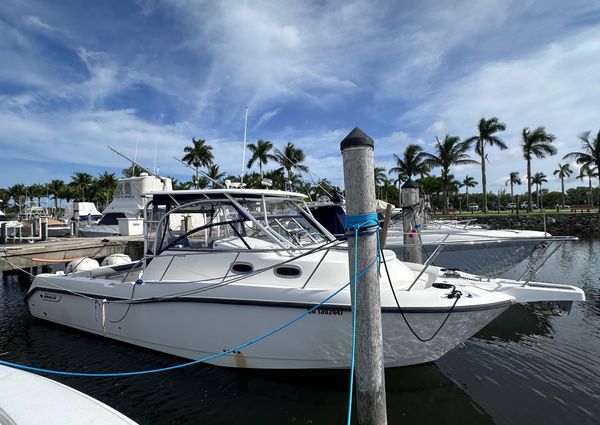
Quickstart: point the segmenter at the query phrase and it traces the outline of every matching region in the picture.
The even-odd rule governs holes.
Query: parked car
[[[478,211],[479,209],[479,207],[477,203],[469,203],[467,209],[470,211]]]
[[[496,201],[496,202],[491,203],[490,208],[488,209],[493,210],[504,210],[504,205],[501,203]]]
[[[528,201],[525,201],[521,203],[520,208],[525,209],[529,208],[528,207]],[[532,207],[532,209],[537,209],[537,205],[535,204],[533,204]]]
[[[517,208],[517,204],[513,202],[509,202],[511,203],[507,203],[506,208],[508,210],[512,210]]]

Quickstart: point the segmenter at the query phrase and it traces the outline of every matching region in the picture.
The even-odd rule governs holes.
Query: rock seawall
[[[546,214],[546,230],[553,235],[582,235],[586,233],[596,233],[600,232],[600,215],[595,213],[577,213],[572,214]],[[496,217],[490,216],[477,218],[476,223],[489,225],[493,229],[539,230],[537,231],[544,231],[544,217],[541,215],[529,215],[524,213],[519,215],[503,216],[500,215]]]

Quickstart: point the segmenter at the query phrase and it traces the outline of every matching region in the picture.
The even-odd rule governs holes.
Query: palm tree
[[[466,175],[461,184],[465,187],[466,201],[467,206],[469,203],[469,194],[468,189],[476,186],[478,183],[473,177]]]
[[[487,212],[487,199],[486,176],[486,167],[487,156],[485,152],[486,143],[492,146],[496,146],[503,150],[508,149],[505,143],[494,134],[506,130],[506,125],[500,121],[496,116],[486,120],[483,116],[478,123],[478,135],[469,138],[464,142],[470,144],[475,142],[475,151],[480,157],[482,176],[483,204],[483,212]]]
[[[212,188],[215,188],[215,182],[220,183],[222,179],[226,176],[226,173],[222,172],[220,172],[219,167],[219,165],[215,164],[211,164],[208,168],[206,175],[211,180],[212,184]]]
[[[523,156],[527,163],[528,204],[527,211],[531,213],[532,209],[531,176],[531,161],[533,157],[541,159],[546,157],[546,155],[553,155],[557,152],[555,147],[551,144],[556,138],[554,135],[546,132],[544,127],[541,126],[532,131],[528,128],[524,128],[522,131],[522,144]]]
[[[109,173],[105,171],[99,175],[96,181],[97,186],[99,190],[99,194],[103,204],[106,205],[110,202],[115,191],[118,183],[118,181],[114,173]]]
[[[289,141],[282,151],[275,149],[275,159],[287,172],[287,180],[291,182],[291,170],[296,169],[302,172],[308,172],[308,167],[301,164],[305,159],[305,155],[302,149],[296,148],[294,144]]]
[[[583,181],[583,177],[588,177],[589,188],[588,195],[588,204],[593,206],[593,197],[592,182],[592,178],[599,177],[598,168],[596,167],[591,167],[587,164],[580,167],[580,173],[577,178]]]
[[[397,154],[392,154],[397,165],[389,170],[388,174],[397,174],[400,182],[408,180],[419,174],[423,175],[428,172],[429,168],[426,162],[428,156],[418,144],[409,144],[406,148],[401,159]]]
[[[536,196],[538,207],[538,208],[543,209],[543,200],[541,196],[539,195],[543,195],[541,192],[541,188],[543,183],[548,181],[545,174],[541,172],[537,172],[532,178],[532,184],[536,184]]]
[[[515,201],[514,200],[513,186],[516,185],[521,185],[521,179],[518,171],[515,171],[511,172],[508,179],[506,180],[505,185],[510,185],[511,191],[511,200]]]
[[[212,147],[206,143],[206,141],[202,139],[197,140],[193,137],[191,146],[186,146],[184,149],[185,156],[181,159],[188,164],[193,166],[196,172],[195,177],[195,182],[200,184],[199,173],[199,168],[202,166],[209,166],[212,162],[214,158],[212,152]],[[201,187],[196,186],[197,190]]]
[[[203,176],[198,178],[195,174],[194,176],[192,176],[191,186],[195,187],[197,189],[203,189],[207,187],[209,183],[209,179]]]
[[[249,144],[247,148],[251,151],[252,155],[247,165],[247,168],[251,168],[254,163],[258,161],[259,166],[259,170],[261,181],[263,177],[263,172],[262,167],[267,164],[268,161],[271,160],[277,161],[277,157],[274,155],[269,153],[273,147],[273,144],[269,141],[259,139],[256,144]]]
[[[600,171],[600,130],[594,139],[590,140],[591,131],[587,131],[578,136],[582,142],[582,151],[576,152],[571,152],[565,155],[562,159],[575,159],[578,165],[585,165],[591,169],[595,167]],[[599,180],[599,188],[600,186],[600,178]],[[600,207],[598,212],[600,215]]]
[[[380,189],[384,182],[387,177],[386,173],[384,172],[386,171],[385,167],[381,167],[375,166],[374,169],[374,173],[375,187],[376,189]],[[382,197],[382,192],[381,189],[378,198],[381,199]]]
[[[19,206],[19,210],[25,204],[27,193],[27,187],[23,184],[16,184],[8,188],[7,191],[9,192],[10,196],[13,200],[14,205]]]
[[[565,203],[564,180],[564,178],[568,177],[572,174],[572,170],[569,165],[568,163],[563,165],[563,164],[558,163],[558,167],[559,168],[554,171],[553,175],[558,175],[561,181],[562,202],[562,206],[564,209]]]
[[[448,191],[453,179],[452,175],[449,172],[451,166],[477,164],[478,162],[469,158],[467,152],[469,148],[469,143],[461,142],[459,137],[446,135],[442,143],[436,136],[435,154],[425,153],[424,158],[424,164],[431,168],[440,167],[441,169],[444,198],[443,206],[444,212],[447,212],[448,204]]]
[[[30,196],[37,198],[37,205],[41,207],[41,198],[48,195],[47,190],[48,192],[47,185],[43,184],[35,183],[29,187],[29,190]]]
[[[58,209],[58,200],[60,196],[62,191],[64,190],[65,185],[64,181],[59,179],[54,179],[56,180],[51,180],[48,186],[49,193],[54,197],[55,211]]]
[[[81,200],[85,202],[85,196],[86,190],[90,189],[91,186],[94,181],[94,177],[88,173],[82,172],[75,172],[71,178],[72,180],[70,184],[77,189],[78,193],[81,194]]]

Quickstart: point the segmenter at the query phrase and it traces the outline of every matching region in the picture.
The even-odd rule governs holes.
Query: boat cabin
[[[247,250],[300,249],[336,239],[315,220],[304,200],[305,196],[299,193],[272,190],[232,189],[172,191],[152,193],[152,200],[147,205],[145,211],[146,227],[145,231],[147,248],[156,256],[167,250]]]

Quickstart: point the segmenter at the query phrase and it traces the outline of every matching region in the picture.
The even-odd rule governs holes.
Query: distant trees
[[[590,169],[597,168],[595,169],[600,170],[600,130],[594,139],[590,139],[591,131],[587,131],[578,136],[582,143],[581,144],[581,151],[570,152],[563,157],[563,159],[574,159],[578,165],[586,166]],[[600,187],[600,178],[599,180],[599,189]],[[600,215],[600,207],[598,212]]]
[[[213,189],[217,183],[221,183],[222,179],[226,176],[226,173],[220,171],[219,166],[220,165],[215,164],[211,164],[208,168],[208,169],[206,174],[210,181],[211,179],[212,187]]]
[[[292,143],[288,142],[284,149],[282,151],[275,149],[274,157],[276,162],[278,162],[287,173],[287,180],[291,181],[292,177],[291,172],[294,168],[300,172],[307,172],[309,171],[308,167],[302,164],[305,160],[305,155],[302,149],[298,148]]]
[[[536,184],[536,201],[539,209],[543,207],[543,200],[540,196],[542,193],[541,188],[542,190],[542,185],[544,182],[548,182],[547,177],[544,173],[540,172],[536,172],[532,178],[532,184]]]
[[[459,137],[455,136],[446,135],[442,142],[436,136],[436,144],[434,150],[435,153],[426,153],[424,162],[428,167],[433,168],[439,167],[441,170],[442,185],[444,197],[443,206],[444,212],[447,212],[448,204],[448,195],[450,187],[453,182],[454,178],[449,171],[450,167],[458,165],[464,165],[477,164],[478,162],[471,159],[467,153],[469,147],[469,143],[461,142]]]
[[[59,179],[55,179],[50,181],[50,183],[48,183],[48,190],[49,194],[53,196],[54,200],[54,207],[56,211],[58,208],[58,200],[61,196],[65,188],[65,182]]]
[[[250,160],[248,161],[247,168],[251,168],[254,163],[258,161],[259,167],[259,172],[262,180],[263,174],[263,165],[267,164],[269,160],[277,161],[277,157],[270,153],[273,148],[273,144],[269,141],[259,139],[256,144],[249,144],[248,148],[252,154]]]
[[[466,201],[467,206],[469,203],[469,188],[475,187],[478,183],[473,177],[466,175],[462,182],[460,183],[465,187]],[[484,196],[484,203],[486,198]]]
[[[427,153],[417,144],[410,144],[405,148],[402,158],[395,154],[392,155],[397,166],[390,168],[388,173],[391,175],[397,175],[398,177],[397,181],[400,183],[408,180],[415,176],[428,174],[426,173],[430,170],[426,161],[429,158]]]
[[[486,145],[495,146],[503,150],[507,149],[506,144],[494,134],[506,130],[506,125],[500,121],[496,116],[489,119],[482,117],[478,124],[478,135],[468,138],[464,143],[471,144],[475,141],[475,151],[480,158],[482,176],[483,212],[487,212],[487,197],[486,174],[486,166],[487,156],[485,153],[485,149]]]
[[[588,192],[587,201],[589,205],[594,205],[593,199],[592,178],[596,178],[599,177],[598,168],[596,167],[591,167],[587,164],[580,167],[580,172],[577,178],[583,182],[583,177],[588,177],[589,188]]]
[[[569,177],[572,173],[572,169],[570,168],[569,164],[564,164],[564,165],[559,163],[558,165],[558,169],[554,170],[554,175],[558,175],[558,176],[561,181],[562,204],[563,209],[565,205],[565,202],[564,178],[565,178]]]
[[[197,140],[193,137],[191,146],[187,146],[183,149],[185,154],[181,160],[194,167],[196,172],[195,175],[195,180],[196,188],[198,188],[199,178],[199,168],[203,166],[209,166],[213,160],[212,147],[206,143],[206,141],[201,139]]]
[[[81,201],[86,201],[86,193],[91,187],[94,180],[93,176],[87,173],[83,172],[75,172],[72,176],[70,185],[76,189],[79,195],[81,195]]]
[[[506,180],[505,185],[510,185],[511,195],[511,200],[514,200],[514,194],[513,189],[514,185],[521,185],[521,179],[518,171],[514,171],[509,174],[509,178]]]
[[[531,178],[531,161],[534,157],[539,159],[556,154],[556,148],[551,144],[555,139],[554,135],[547,132],[543,126],[540,126],[533,130],[525,127],[522,131],[522,148],[523,156],[527,163],[528,204],[527,212],[531,212],[533,207],[532,203]]]

